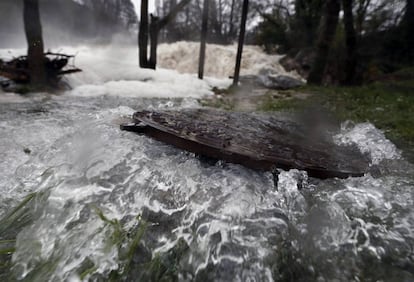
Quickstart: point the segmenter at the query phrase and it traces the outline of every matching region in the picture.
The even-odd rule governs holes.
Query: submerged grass
[[[127,232],[123,227],[120,222],[116,219],[108,219],[104,214],[102,210],[95,206],[92,206],[92,208],[101,220],[106,224],[112,228],[111,243],[113,245],[120,247],[121,245],[124,241],[126,237]]]
[[[147,224],[146,222],[142,222],[142,223],[133,237],[133,239],[128,248],[127,247],[126,260],[126,264],[125,268],[127,272],[130,268],[132,263],[133,257],[142,239],[147,228]]]
[[[92,208],[101,220],[108,226],[112,229],[112,233],[110,239],[111,245],[114,246],[114,245],[118,248],[120,256],[120,266],[118,271],[112,271],[109,278],[109,281],[117,281],[126,276],[131,270],[133,263],[133,258],[136,253],[147,228],[147,223],[138,216],[136,218],[139,222],[138,226],[135,231],[130,231],[126,230],[119,220],[115,219],[110,219],[104,215],[103,211],[96,206],[92,206]],[[94,274],[94,272],[98,269],[94,264],[79,274],[82,280],[87,277]]]
[[[183,239],[178,240],[175,246],[166,252],[153,255],[148,247],[143,241],[143,237],[147,234],[149,223],[137,215],[138,224],[134,230],[126,230],[118,220],[106,217],[102,211],[96,207],[93,208],[98,216],[108,227],[112,228],[111,244],[115,244],[119,250],[119,256],[120,262],[118,270],[112,272],[105,279],[109,281],[178,281],[178,267],[180,259],[187,253],[189,247]],[[79,275],[80,279],[96,279],[95,272],[98,268],[90,262],[86,267],[82,269]]]
[[[30,194],[8,214],[3,217],[0,221],[0,281],[9,281],[12,276],[11,270],[12,264],[11,260],[12,256],[16,249],[15,245],[16,243],[16,237],[22,228],[28,225],[32,220],[32,214],[31,209],[32,203],[36,197],[37,193]]]
[[[18,206],[17,206],[8,214],[0,220],[0,238],[4,238],[7,237],[7,233],[12,229],[14,230],[18,229],[23,226],[27,225],[27,223],[31,221],[31,217],[28,211],[28,207],[30,202],[36,197],[36,193],[29,194]]]
[[[171,249],[164,253],[160,253],[155,255],[152,259],[147,262],[134,266],[136,267],[129,276],[131,279],[132,277],[136,278],[138,277],[137,281],[163,281],[167,282],[174,281],[179,281],[178,277],[179,267],[180,261],[184,255],[188,252],[189,248],[185,240],[181,238]]]

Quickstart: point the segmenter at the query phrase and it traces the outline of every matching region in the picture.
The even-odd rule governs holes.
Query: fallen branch
[[[74,57],[76,56],[59,53],[47,52],[44,55],[44,62],[47,74],[47,80],[49,84],[53,86],[57,86],[62,76],[75,73],[83,71],[81,69],[77,68],[71,64],[68,69],[69,60],[76,58]],[[31,81],[29,70],[27,56],[20,56],[9,61],[0,60],[0,76],[20,84],[27,84]]]

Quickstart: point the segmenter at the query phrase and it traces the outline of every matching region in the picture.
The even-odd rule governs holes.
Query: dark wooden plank
[[[148,111],[136,112],[133,117],[135,123],[123,127],[122,129],[142,133],[182,149],[209,157],[243,165],[255,169],[272,171],[276,168],[287,169],[295,168],[307,171],[310,176],[320,178],[362,176],[368,169],[368,162],[361,153],[354,148],[342,147],[336,145],[324,136],[316,138],[308,134],[309,130],[292,120],[267,116],[243,113],[234,113],[207,109],[193,109],[189,110],[152,112]]]

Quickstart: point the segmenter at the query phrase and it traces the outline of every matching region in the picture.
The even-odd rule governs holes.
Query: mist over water
[[[143,136],[119,130],[119,124],[129,118],[134,111],[148,109],[177,109],[199,107],[198,98],[212,94],[211,87],[218,85],[228,85],[226,62],[215,65],[219,77],[199,81],[190,69],[177,67],[180,72],[163,69],[154,71],[137,68],[137,56],[135,47],[62,47],[64,52],[77,54],[76,64],[85,71],[67,78],[71,89],[56,94],[38,93],[23,97],[13,94],[0,93],[0,218],[4,218],[31,193],[37,193],[25,207],[23,219],[30,219],[21,227],[17,221],[0,235],[16,234],[15,252],[11,256],[12,266],[0,269],[0,278],[27,281],[106,281],[115,272],[120,272],[120,281],[147,281],[156,275],[175,276],[181,281],[378,281],[412,281],[414,277],[414,215],[413,166],[402,158],[397,148],[372,123],[344,124],[334,137],[336,142],[354,144],[366,154],[375,170],[361,178],[316,180],[297,170],[282,171],[276,184],[271,173],[253,171],[238,165],[224,163],[208,164],[191,154]],[[145,226],[145,231],[126,267],[128,250],[137,235]],[[160,65],[176,66],[190,54],[182,53],[174,60],[162,59]],[[196,50],[191,43],[179,43],[161,49]],[[247,74],[264,59],[259,56],[244,67]],[[212,47],[217,56],[226,57],[230,47],[223,47],[221,53]],[[160,51],[161,58],[171,58],[172,53]],[[279,66],[272,66],[276,73]]]
[[[108,44],[113,40],[132,43],[136,42],[137,24],[137,17],[133,8],[133,4],[128,0],[120,1],[107,0],[103,1],[97,0],[76,1],[72,0],[41,0],[39,3],[44,43],[46,48],[55,48],[63,45]],[[24,30],[23,17],[23,1],[7,0],[0,1],[0,48],[17,48],[25,46],[26,42]],[[115,8],[114,5],[119,1],[119,7]],[[101,5],[101,2],[106,2],[106,5]]]

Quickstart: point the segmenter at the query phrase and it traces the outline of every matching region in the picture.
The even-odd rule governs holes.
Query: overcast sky
[[[138,15],[139,15],[140,7],[141,0],[132,0],[133,4],[134,2],[135,8],[136,10]],[[155,4],[155,0],[148,0],[149,6],[149,12],[152,12],[154,9]]]

